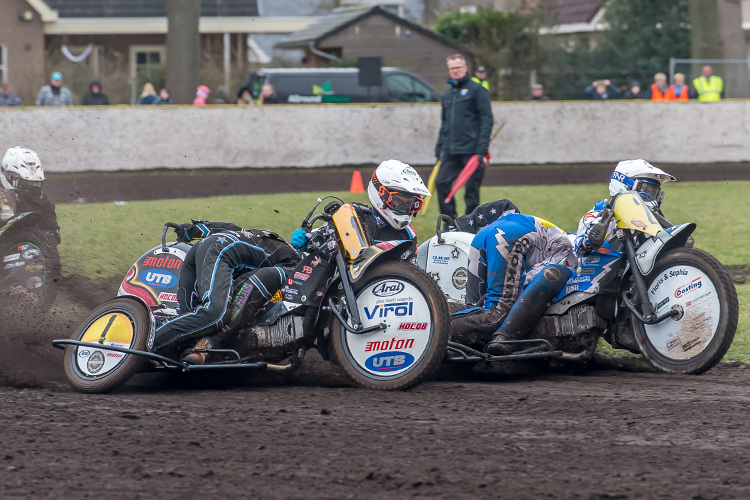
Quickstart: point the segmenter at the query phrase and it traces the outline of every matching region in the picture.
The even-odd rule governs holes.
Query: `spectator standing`
[[[624,93],[622,97],[624,99],[644,99],[645,94],[642,90],[642,88],[639,81],[632,81],[628,89]]]
[[[523,100],[528,101],[545,101],[550,100],[548,96],[544,94],[544,89],[542,84],[533,84],[530,88],[530,94],[523,98]]]
[[[609,79],[595,81],[584,90],[590,100],[607,100],[617,98],[620,94],[619,90],[613,86]]]
[[[0,107],[9,106],[21,106],[22,102],[20,98],[13,92],[13,87],[7,82],[2,83],[2,89],[0,92]]]
[[[50,84],[43,86],[40,90],[36,99],[36,106],[67,106],[72,105],[72,96],[70,90],[62,85],[63,76],[61,72],[56,71],[51,74]]]
[[[487,75],[485,66],[478,66],[475,71],[472,80],[479,84],[489,92],[490,88],[489,83],[486,79]]]
[[[169,105],[174,104],[170,93],[165,87],[160,90],[159,97],[152,103],[155,105]]]
[[[711,65],[705,65],[702,69],[702,75],[699,77],[693,80],[693,89],[696,94],[699,101],[702,102],[716,102],[724,98],[724,83],[722,78],[713,74]]]
[[[82,105],[109,105],[110,103],[109,97],[102,92],[101,82],[95,80],[91,82],[89,89],[89,93],[85,94],[82,101]]]
[[[651,84],[649,89],[645,93],[644,97],[652,101],[657,102],[661,102],[665,100],[665,94],[668,88],[667,79],[666,74],[660,72],[654,75],[654,83]]]
[[[158,96],[152,83],[149,82],[145,83],[141,94],[137,104],[142,105],[150,105],[154,103]]]
[[[279,102],[275,94],[275,90],[272,84],[268,83],[262,86],[261,91],[261,95],[258,101],[258,104],[276,104]]]
[[[206,102],[210,94],[210,88],[205,85],[200,85],[196,90],[196,95],[193,102],[193,106],[206,106]]]
[[[690,92],[689,86],[685,84],[685,75],[682,73],[676,73],[674,76],[674,82],[667,90],[664,97],[664,101],[688,101]]]
[[[441,213],[457,218],[455,199],[448,202],[444,200],[450,192],[454,181],[459,175],[470,158],[475,154],[480,157],[480,164],[466,184],[465,197],[466,213],[471,213],[479,204],[479,190],[485,169],[485,158],[488,154],[489,140],[493,124],[493,120],[489,94],[481,85],[470,78],[465,58],[458,53],[447,57],[447,65],[450,77],[449,81],[450,87],[441,97],[442,106],[441,125],[434,155],[440,159],[441,165],[436,178],[436,184]]]

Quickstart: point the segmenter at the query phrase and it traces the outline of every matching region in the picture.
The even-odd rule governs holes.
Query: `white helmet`
[[[641,159],[627,160],[619,162],[612,174],[609,185],[610,197],[626,191],[636,191],[640,193],[650,208],[658,208],[664,197],[664,193],[661,189],[661,185],[666,182],[675,181],[675,177],[650,164],[649,162]]]
[[[41,184],[45,179],[41,161],[36,152],[26,148],[17,146],[7,150],[2,161],[2,182],[5,187],[14,189],[18,188],[20,183],[27,187],[34,187],[41,188]]]
[[[412,167],[398,160],[391,159],[383,162],[375,169],[368,185],[368,197],[372,205],[388,224],[395,229],[403,229],[410,223],[412,216],[421,210],[424,196],[431,196],[421,177]]]

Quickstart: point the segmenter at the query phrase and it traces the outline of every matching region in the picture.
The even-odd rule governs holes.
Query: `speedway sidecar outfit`
[[[530,215],[518,214],[508,214],[482,229],[473,239],[470,251],[466,303],[470,308],[453,313],[453,339],[464,344],[485,344],[492,334],[493,340],[507,340],[518,339],[527,333],[544,310],[550,298],[558,292],[572,273],[570,268],[576,260],[571,243],[564,232],[554,225],[542,219]],[[482,296],[485,302],[480,305]]]
[[[212,223],[200,221],[196,224],[188,225],[183,231],[185,239],[206,236],[203,240],[193,246],[186,256],[179,282],[178,301],[184,314],[160,327],[156,332],[154,349],[158,349],[176,342],[216,333],[226,326],[232,318],[228,303],[233,280],[246,273],[253,272],[248,282],[241,306],[235,305],[234,312],[242,311],[243,317],[254,313],[280,289],[286,277],[285,270],[294,267],[301,259],[290,245],[271,232],[257,229],[243,229],[231,223]],[[199,359],[186,361],[205,362],[205,355]],[[217,338],[215,344],[222,340]]]

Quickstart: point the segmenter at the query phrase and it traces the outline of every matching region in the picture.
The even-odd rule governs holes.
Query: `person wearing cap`
[[[523,98],[523,100],[528,101],[546,101],[550,98],[546,95],[544,93],[543,85],[537,83],[531,85],[530,90],[530,94]]]
[[[62,86],[62,73],[56,71],[51,74],[50,84],[41,88],[36,99],[36,106],[67,106],[72,105],[72,95],[69,89]]]
[[[475,71],[472,80],[479,84],[489,92],[490,88],[489,87],[489,83],[486,79],[487,75],[485,66],[478,66]]]

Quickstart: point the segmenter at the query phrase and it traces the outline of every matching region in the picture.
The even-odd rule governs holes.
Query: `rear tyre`
[[[680,310],[682,315],[676,319],[670,318],[655,325],[644,325],[633,316],[635,337],[642,354],[653,365],[664,372],[686,374],[701,374],[716,365],[726,353],[732,342],[737,327],[739,307],[736,291],[730,276],[719,262],[709,254],[701,250],[692,248],[679,248],[668,252],[657,262],[657,266],[647,278],[646,282],[651,302],[657,309],[657,315],[663,314],[673,308]]]
[[[348,332],[335,320],[332,326],[332,358],[357,385],[379,390],[401,390],[409,388],[431,377],[439,366],[446,351],[450,333],[450,317],[444,296],[434,281],[425,273],[413,265],[402,262],[388,262],[370,269],[354,288],[362,324],[367,327],[383,322],[388,325],[386,329],[360,335]]]
[[[69,382],[76,391],[87,393],[105,393],[113,390],[126,382],[131,376],[140,371],[146,359],[140,356],[107,350],[106,346],[117,346],[142,351],[147,349],[151,330],[151,324],[148,311],[144,305],[132,299],[124,298],[117,298],[104,303],[91,313],[71,338],[85,342],[98,343],[102,347],[74,346],[66,346],[64,358],[64,371]]]

